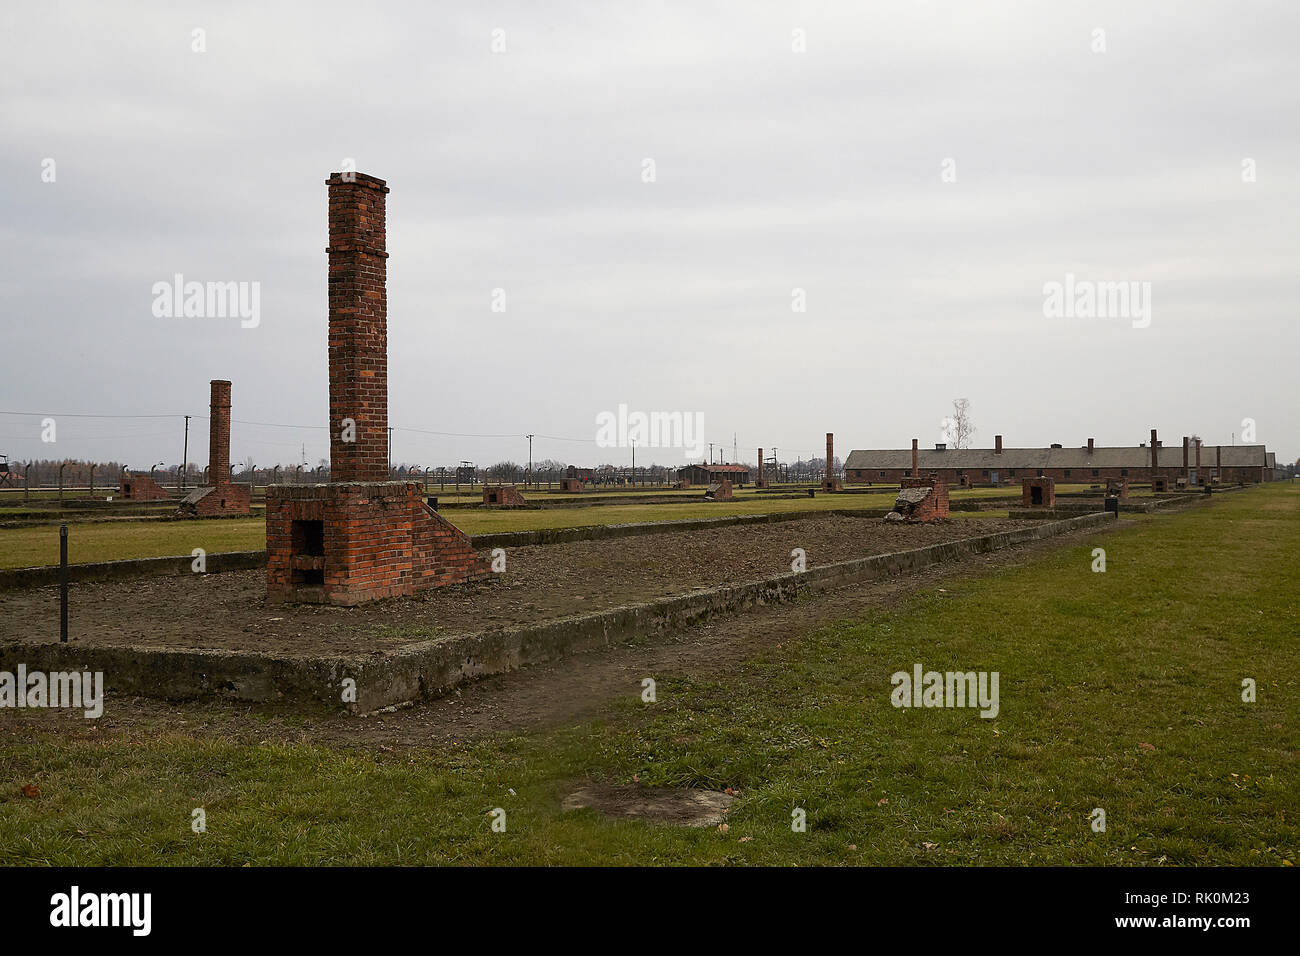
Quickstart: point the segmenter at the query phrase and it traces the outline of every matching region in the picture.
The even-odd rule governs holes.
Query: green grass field
[[[588,508],[531,510],[449,510],[444,515],[467,534],[577,527],[587,525],[682,520],[740,514],[811,512],[846,509],[876,509],[892,507],[895,497],[893,493],[820,495],[815,498],[759,499],[745,492],[732,502],[706,502],[700,499],[702,492],[682,493],[688,500],[678,503],[609,505]],[[175,521],[93,521],[69,522],[69,563],[83,563],[191,554],[195,547],[209,552],[262,550],[265,546],[265,520],[259,516],[246,519]],[[0,529],[0,569],[58,564],[59,555],[58,526]],[[1007,493],[994,488],[952,491],[953,500],[990,497]],[[977,513],[962,513],[957,517],[978,517]],[[550,500],[544,493],[536,498]]]
[[[0,862],[47,864],[918,864],[1293,865],[1300,850],[1300,680],[1295,665],[1300,644],[1300,488],[1281,484],[1216,499],[1210,506],[1152,518],[1113,533],[1036,554],[1032,562],[926,585],[896,606],[788,638],[723,680],[661,679],[656,705],[641,704],[639,681],[594,721],[539,733],[492,736],[451,748],[343,749],[268,741],[259,745],[189,732],[173,719],[136,723],[122,733],[7,732],[0,739]],[[561,812],[558,801],[576,779],[630,783],[635,775],[651,786],[733,787],[740,792],[725,832],[607,821],[591,811]],[[967,709],[897,709],[890,705],[890,674],[918,663],[928,668],[1000,672],[1000,714],[990,721]],[[207,833],[190,832],[191,811],[206,808]],[[492,833],[488,812],[506,809],[507,832]],[[1258,681],[1258,701],[1242,702],[1242,679]],[[1107,572],[1091,572],[1095,546],[1106,548]],[[807,833],[791,832],[794,809],[807,811]],[[1108,815],[1104,834],[1089,829],[1094,807]],[[40,787],[38,799],[20,795],[27,783]]]

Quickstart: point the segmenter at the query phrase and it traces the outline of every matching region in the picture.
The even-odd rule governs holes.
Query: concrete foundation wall
[[[760,605],[791,601],[803,594],[907,572],[967,555],[985,553],[1073,531],[1113,524],[1114,518],[1103,513],[890,554],[884,554],[682,596],[551,621],[539,625],[457,636],[415,645],[394,652],[315,659],[275,657],[248,652],[162,650],[143,648],[21,643],[0,644],[0,669],[13,671],[20,662],[30,670],[88,670],[104,672],[109,709],[114,695],[138,695],[176,699],[212,698],[268,705],[286,704],[298,709],[344,710],[363,713],[441,694],[468,680],[555,659],[633,636],[645,636]],[[342,679],[356,680],[357,703],[345,705],[342,700]]]

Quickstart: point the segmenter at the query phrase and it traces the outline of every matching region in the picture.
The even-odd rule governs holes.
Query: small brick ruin
[[[1048,477],[1027,477],[1022,479],[1022,507],[1045,507],[1050,508],[1055,506],[1055,479]]]
[[[562,478],[560,481],[560,491],[567,493],[580,493],[584,491],[584,483],[581,479],[575,478]]]
[[[893,511],[886,515],[887,520],[906,520],[926,523],[938,520],[946,520],[949,516],[949,489],[947,484],[935,475],[924,478],[916,477],[905,477],[900,480],[900,491],[896,499]]]
[[[209,463],[208,474],[209,486],[195,489],[180,502],[179,511],[188,515],[205,518],[238,515],[248,516],[251,512],[251,491],[249,487],[231,482],[230,453],[231,382],[226,380],[211,380],[210,387]]]
[[[825,475],[821,484],[821,490],[825,492],[838,492],[843,490],[842,483],[834,474],[833,433],[826,433],[826,460]]]
[[[1167,478],[1162,476],[1157,476],[1152,479],[1152,489],[1154,493],[1166,493],[1169,489],[1169,483]]]
[[[526,505],[526,501],[515,485],[485,486],[483,490],[482,501],[483,505],[498,506],[508,506],[514,507]]]
[[[1129,487],[1128,478],[1122,477],[1120,478],[1108,478],[1106,481],[1106,495],[1109,497],[1117,497],[1121,499],[1128,499],[1129,495]]]
[[[153,501],[170,499],[171,495],[167,490],[163,488],[149,475],[124,475],[120,482],[118,496],[124,499],[134,501]]]
[[[724,478],[722,481],[709,484],[706,489],[704,499],[712,501],[733,499],[733,486],[730,480]]]
[[[326,181],[329,193],[329,371],[331,483],[314,485],[275,485],[266,490],[267,592],[271,600],[353,605],[378,599],[410,595],[425,589],[491,578],[491,565],[477,554],[467,536],[444,519],[422,499],[420,483],[389,480],[387,440],[386,182],[361,173],[335,173]]]

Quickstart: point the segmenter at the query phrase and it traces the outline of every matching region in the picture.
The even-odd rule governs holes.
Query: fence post
[[[60,640],[63,644],[68,642],[68,528],[66,524],[60,526]]]

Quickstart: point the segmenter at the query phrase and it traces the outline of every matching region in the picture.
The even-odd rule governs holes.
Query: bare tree
[[[950,432],[953,445],[957,448],[969,448],[974,435],[977,430],[970,415],[970,401],[966,398],[953,399],[953,413],[950,420]]]

